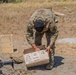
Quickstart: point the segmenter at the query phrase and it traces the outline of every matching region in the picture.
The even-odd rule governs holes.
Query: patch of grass
[[[0,0],[1,4],[2,2],[11,3],[13,2],[14,3],[25,2],[29,2],[37,3],[41,2],[39,3],[48,2],[71,2],[76,1],[76,0]]]
[[[13,2],[18,3],[23,1],[21,0],[8,0],[8,2]]]

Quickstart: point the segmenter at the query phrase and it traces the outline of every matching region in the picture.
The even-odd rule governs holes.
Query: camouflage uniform
[[[26,36],[27,41],[28,39],[29,44],[35,43],[37,46],[41,45],[42,38],[44,33],[46,34],[47,43],[47,47],[50,43],[51,40],[53,43],[54,43],[52,47],[52,51],[49,55],[51,62],[50,62],[52,66],[54,63],[54,54],[55,50],[54,52],[55,46],[54,48],[56,37],[57,39],[58,33],[56,23],[55,23],[57,20],[55,16],[52,11],[51,11],[48,9],[40,9],[36,11],[35,12],[31,17],[29,21],[29,24],[27,25]],[[44,22],[45,27],[42,32],[38,33],[35,29],[34,26],[34,22],[39,19],[42,19]]]

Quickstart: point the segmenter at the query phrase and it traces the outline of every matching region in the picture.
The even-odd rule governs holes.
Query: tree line
[[[24,0],[0,0],[0,3],[6,3],[17,2],[22,2]],[[26,1],[27,0],[25,0],[25,1]]]
[[[0,0],[0,2],[2,2],[5,3],[3,2],[8,3],[8,0]]]

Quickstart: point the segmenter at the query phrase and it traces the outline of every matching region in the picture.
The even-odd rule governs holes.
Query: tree
[[[4,2],[8,3],[8,0],[3,0],[3,4]]]

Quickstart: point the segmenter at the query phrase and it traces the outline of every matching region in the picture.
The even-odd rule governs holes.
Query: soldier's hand
[[[35,51],[39,51],[41,50],[37,47],[36,46]]]
[[[50,47],[49,45],[46,49],[46,52],[47,50],[49,54],[51,51]]]
[[[33,44],[31,44],[35,51],[39,51],[40,50],[36,45],[34,42]]]

